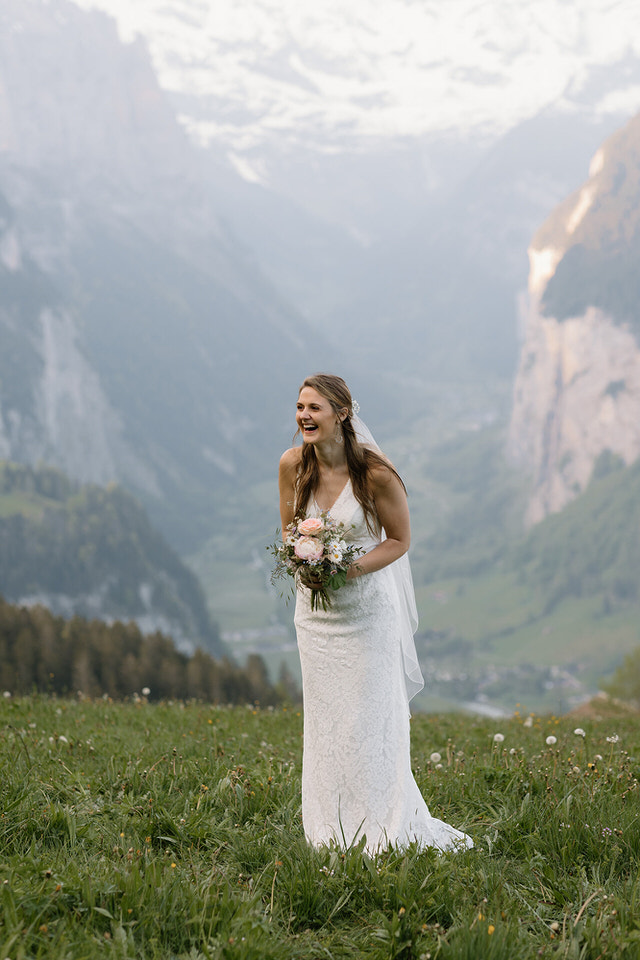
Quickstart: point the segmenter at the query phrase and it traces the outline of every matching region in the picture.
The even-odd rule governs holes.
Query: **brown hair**
[[[351,419],[354,413],[351,393],[345,381],[337,375],[319,373],[306,378],[300,388],[311,387],[328,400],[336,415],[346,408],[348,414],[341,422],[348,471],[355,497],[362,507],[367,526],[372,534],[379,534],[380,528],[370,484],[370,470],[376,466],[383,466],[394,474],[407,492],[403,482],[391,463],[379,453],[365,446],[358,441]],[[296,516],[300,515],[317,489],[320,479],[319,469],[315,448],[310,444],[303,444],[294,487],[295,494],[294,511]]]

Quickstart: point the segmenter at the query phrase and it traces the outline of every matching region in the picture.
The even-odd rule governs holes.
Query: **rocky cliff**
[[[608,451],[630,465],[640,454],[640,115],[606,141],[593,158],[587,183],[559,205],[535,236],[529,249],[530,267],[528,291],[521,304],[524,341],[516,379],[509,442],[510,459],[531,474],[533,487],[526,520],[534,524],[550,512],[559,511],[588,485],[598,459]]]

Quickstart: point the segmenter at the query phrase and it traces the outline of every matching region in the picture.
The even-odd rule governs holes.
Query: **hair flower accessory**
[[[357,400],[352,400],[352,404],[351,405],[353,414],[358,415],[360,410],[360,406]]]

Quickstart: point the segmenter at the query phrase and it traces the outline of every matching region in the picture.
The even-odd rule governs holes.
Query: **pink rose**
[[[294,544],[294,552],[299,559],[306,561],[316,561],[322,558],[324,550],[323,544],[314,537],[307,536],[303,536]]]
[[[301,535],[306,536],[313,536],[319,534],[324,528],[324,524],[321,518],[310,517],[302,521],[298,525],[298,530]]]

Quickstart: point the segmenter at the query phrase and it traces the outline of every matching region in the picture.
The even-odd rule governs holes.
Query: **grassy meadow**
[[[457,715],[417,715],[411,723],[414,772],[433,813],[471,833],[476,849],[461,854],[391,850],[371,860],[357,845],[346,851],[307,848],[300,818],[302,718],[297,708],[214,707],[200,703],[148,703],[1,697],[0,702],[0,958],[74,960],[82,958],[304,960],[356,957],[416,960],[555,957],[569,960],[640,956],[640,723],[629,715],[598,721],[517,716],[500,722]]]

